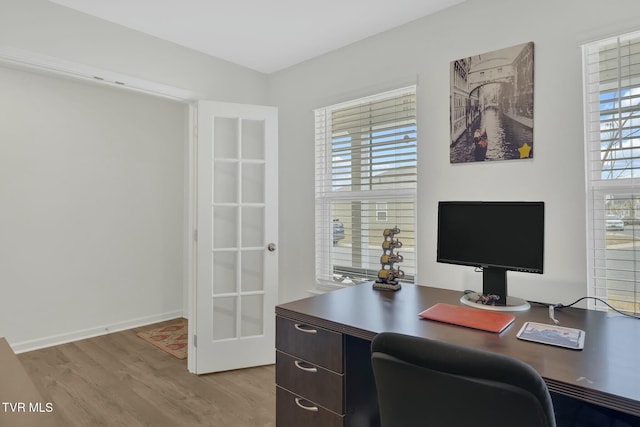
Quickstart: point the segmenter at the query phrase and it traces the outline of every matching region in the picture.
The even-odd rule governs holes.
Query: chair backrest
[[[462,346],[389,332],[377,334],[372,343],[372,364],[376,383],[382,427],[428,426],[441,427],[471,426],[512,427],[552,427],[556,426],[551,398],[544,380],[531,366],[514,358]]]

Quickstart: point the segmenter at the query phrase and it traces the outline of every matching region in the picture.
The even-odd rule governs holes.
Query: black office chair
[[[379,333],[372,342],[372,363],[378,396],[382,427],[455,427],[460,426],[483,427],[552,427],[556,425],[551,398],[546,385],[540,375],[528,364],[506,356],[438,341],[393,333]]]

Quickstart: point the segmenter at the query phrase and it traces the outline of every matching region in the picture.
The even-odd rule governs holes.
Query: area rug
[[[187,359],[188,334],[187,323],[187,319],[177,319],[174,323],[146,331],[142,331],[137,333],[139,337],[160,349],[180,359]]]

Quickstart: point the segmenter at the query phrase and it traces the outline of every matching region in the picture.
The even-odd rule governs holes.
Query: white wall
[[[114,329],[180,316],[183,312],[184,158],[188,113],[187,104],[87,83],[0,67],[0,173],[0,332],[18,351],[105,332],[105,328]]]
[[[618,32],[634,30],[640,21],[640,3],[636,0],[537,0],[469,0],[463,4],[298,65],[270,76],[271,101],[280,108],[280,277],[282,301],[308,296],[307,290],[314,286],[314,168],[313,109],[412,83],[418,83],[419,172],[418,266],[420,283],[452,289],[481,289],[481,276],[470,268],[436,263],[436,210],[438,201],[448,199],[497,200],[542,200],[546,202],[545,274],[509,273],[509,293],[530,299],[568,303],[587,293],[585,195],[580,44]],[[451,165],[449,161],[449,61],[530,41],[535,43],[535,122],[534,126],[535,158],[531,160]]]

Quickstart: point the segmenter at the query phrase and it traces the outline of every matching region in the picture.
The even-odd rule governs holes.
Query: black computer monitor
[[[525,301],[509,296],[507,290],[507,271],[513,271],[543,274],[544,234],[544,202],[526,202],[494,201],[490,202],[468,201],[441,201],[438,208],[437,262],[471,266],[482,269],[483,275],[483,288],[482,295],[466,295],[461,300],[465,303],[498,310],[522,310],[530,307]]]

